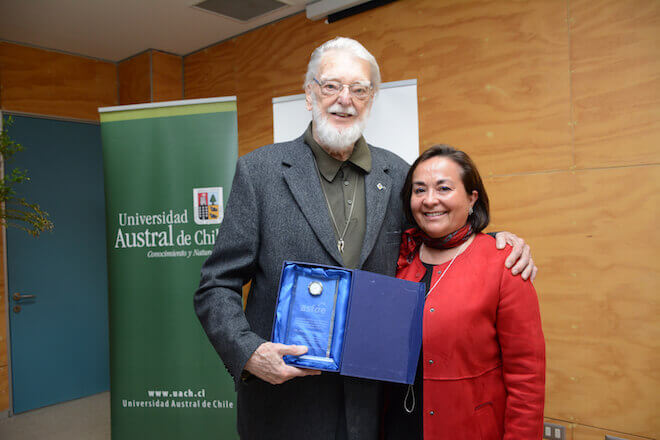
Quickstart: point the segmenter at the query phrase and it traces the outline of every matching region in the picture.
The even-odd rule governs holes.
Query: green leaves
[[[4,203],[0,208],[0,221],[8,227],[15,227],[23,230],[34,237],[45,231],[53,231],[53,225],[47,212],[43,211],[37,203],[30,203],[21,197],[17,197],[15,186],[30,181],[26,170],[15,169],[0,180],[0,202]],[[23,146],[12,140],[8,134],[8,129],[14,122],[10,117],[6,119],[0,134],[0,161],[3,167],[10,161],[15,154],[23,150]]]

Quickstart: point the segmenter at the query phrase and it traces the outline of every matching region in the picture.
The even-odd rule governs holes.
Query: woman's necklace
[[[470,241],[469,238],[461,245],[454,256],[453,256],[448,265],[441,274],[440,276],[427,292],[424,299],[426,299],[431,292],[438,284],[442,279],[452,265],[457,256],[461,254]],[[410,414],[414,411],[415,405],[415,398],[413,386],[411,383],[408,387],[404,401],[404,408],[406,412]],[[409,397],[412,397],[412,404],[410,408],[408,406],[408,401]],[[421,247],[419,252],[421,253]],[[420,258],[421,261],[421,254]]]
[[[460,246],[455,255],[453,256],[448,265],[441,274],[440,276],[428,291],[425,296],[425,298],[426,298],[442,279],[449,269],[453,263],[457,256],[461,254],[466,246],[469,242],[469,238],[468,240]],[[421,250],[420,248],[420,252],[421,254]]]

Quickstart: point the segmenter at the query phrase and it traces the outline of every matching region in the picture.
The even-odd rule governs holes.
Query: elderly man
[[[200,286],[195,295],[195,310],[210,340],[236,382],[238,397],[238,430],[242,439],[280,439],[301,440],[374,439],[378,437],[382,390],[379,382],[296,368],[283,363],[282,356],[305,354],[307,347],[269,343],[281,268],[284,259],[361,269],[393,276],[398,255],[401,231],[405,229],[399,193],[409,166],[398,156],[367,144],[362,134],[380,79],[379,68],[373,56],[357,41],[337,37],[313,51],[305,80],[306,106],[312,113],[313,122],[301,137],[292,141],[263,147],[239,159],[223,222],[212,254],[203,266]],[[528,248],[516,236],[508,235],[516,246],[510,257],[512,262],[523,256],[513,269],[528,276],[534,271]],[[246,309],[242,305],[242,286],[250,280],[251,284]],[[499,237],[499,247],[504,247],[504,237]]]

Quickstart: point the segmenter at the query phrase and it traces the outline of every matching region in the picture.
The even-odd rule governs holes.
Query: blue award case
[[[298,262],[284,261],[282,270],[271,340],[277,343],[308,346],[308,352],[301,356],[284,356],[285,362],[294,366],[334,372],[344,375],[386,381],[411,384],[414,380],[421,348],[422,334],[422,321],[425,292],[423,284],[360,270]]]

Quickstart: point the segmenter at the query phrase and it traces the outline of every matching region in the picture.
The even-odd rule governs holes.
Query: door
[[[27,170],[31,181],[18,185],[18,194],[35,203],[50,214],[55,230],[35,238],[16,228],[7,228],[7,267],[13,412],[17,413],[109,390],[109,358],[107,280],[102,155],[99,125],[19,116],[14,116],[14,122],[8,132],[11,138],[26,148],[5,165],[7,174],[15,167]],[[19,295],[35,295],[31,298],[17,299]]]

